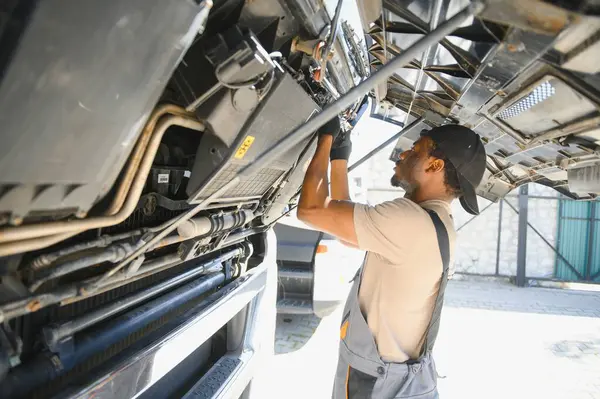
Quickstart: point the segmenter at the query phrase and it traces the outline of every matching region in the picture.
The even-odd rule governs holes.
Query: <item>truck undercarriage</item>
[[[597,5],[583,1],[572,7],[548,1],[470,3],[466,1],[357,1],[367,48],[361,46],[359,28],[339,21],[341,2],[332,16],[319,1],[190,1],[62,2],[52,0],[35,3],[14,1],[1,6],[8,22],[0,26],[1,66],[0,105],[2,126],[0,155],[0,397],[238,397],[247,387],[260,357],[272,350],[275,308],[276,260],[273,224],[296,204],[304,172],[315,148],[315,130],[340,112],[349,124],[366,94],[373,97],[372,115],[405,128],[391,139],[398,142],[393,156],[417,138],[420,130],[448,122],[466,124],[482,136],[488,155],[488,170],[477,193],[495,202],[517,186],[535,181],[552,187],[571,198],[592,199],[599,193],[598,79],[596,66],[598,31]]]

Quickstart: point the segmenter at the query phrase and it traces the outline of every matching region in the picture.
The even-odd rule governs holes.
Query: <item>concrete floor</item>
[[[442,398],[470,399],[491,398],[539,398],[600,399],[600,293],[538,288],[519,288],[505,283],[478,281],[452,281],[448,287],[440,332],[436,345],[435,355],[439,376],[439,391]],[[341,307],[332,315],[321,320],[311,316],[279,316],[276,337],[276,355],[270,367],[270,382],[262,388],[265,398],[329,398],[337,359],[338,332],[341,315]]]

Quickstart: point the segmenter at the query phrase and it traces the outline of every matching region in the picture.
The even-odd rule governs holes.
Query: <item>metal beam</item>
[[[479,212],[480,213],[472,217],[466,222],[456,229],[456,232],[458,232],[470,223],[488,209],[493,205],[495,205],[495,203],[493,202],[489,204]]]
[[[524,287],[526,280],[526,258],[527,236],[528,214],[528,185],[524,185],[520,187],[519,197],[518,230],[517,266],[516,277],[516,285],[520,287]]]
[[[438,43],[442,46],[445,47],[466,72],[471,76],[475,76],[476,73],[479,66],[479,61],[474,58],[470,53],[457,46],[448,40],[444,38]],[[423,34],[427,34],[429,29],[426,22],[407,9],[400,6],[400,3],[392,0],[383,0],[383,7],[393,13],[403,18],[420,30]],[[449,31],[447,35],[451,35]]]
[[[484,117],[488,121],[494,125],[502,131],[502,132],[507,134],[517,141],[519,143],[524,145],[528,144],[528,140],[525,138],[518,132],[508,125],[502,121],[494,117],[491,117],[487,115],[479,115]]]
[[[330,49],[332,47],[333,43],[336,38],[338,30],[339,24],[339,20],[343,3],[343,0],[338,0],[335,11],[333,21],[332,19],[330,33],[328,36],[325,49],[323,53],[324,58],[326,59]]]
[[[574,121],[564,125],[544,131],[535,137],[531,139],[526,148],[532,147],[549,140],[560,138],[568,135],[581,133],[590,130],[597,128],[600,123],[600,116],[595,116],[589,114],[580,118],[579,118]]]
[[[559,252],[557,248],[552,245],[542,234],[542,233],[527,221],[526,224],[546,243],[565,264],[577,277],[579,279],[583,280],[583,277],[579,271]],[[506,203],[518,216],[521,213],[509,202],[511,201],[506,201]],[[560,223],[558,227],[559,229],[557,235],[560,239]],[[527,187],[528,186],[523,186],[520,188]],[[559,209],[559,215],[560,213],[560,207]]]
[[[348,168],[348,172],[352,171],[369,159],[374,155],[379,152],[390,144],[414,129],[417,125],[423,121],[424,117],[419,117],[412,122],[407,126],[372,150]]]
[[[458,37],[479,43],[490,43],[494,44],[502,40],[505,35],[505,30],[500,26],[487,21],[485,27],[479,19],[474,20],[472,25],[460,28],[452,32],[448,36]],[[386,31],[389,33],[412,34],[422,34],[423,30],[409,23],[392,21],[388,21],[385,26]],[[376,21],[377,27],[376,29],[382,29],[380,21]],[[367,33],[375,33],[376,31],[372,30]]]
[[[342,0],[338,0],[335,11],[334,17],[331,23],[330,33],[329,33],[324,50],[323,50],[320,62],[321,69],[320,80],[323,80],[325,77],[328,60],[328,56],[331,49],[336,38],[338,30],[339,24],[339,20],[341,13],[343,2]]]
[[[498,226],[497,237],[497,249],[496,256],[495,275],[499,275],[499,266],[500,260],[502,227],[503,207],[504,200],[502,198],[499,202]]]

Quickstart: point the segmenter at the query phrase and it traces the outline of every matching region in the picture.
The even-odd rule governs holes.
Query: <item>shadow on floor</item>
[[[321,321],[321,319],[313,315],[285,315],[279,314],[277,317],[277,323],[275,339],[275,354],[282,354],[294,352],[302,348],[313,336]]]
[[[594,292],[575,291],[552,288],[542,288],[532,287],[522,288],[503,283],[463,281],[450,281],[444,300],[445,306],[457,308],[469,308],[513,312],[588,317],[600,318],[600,293]]]
[[[550,349],[555,356],[572,359],[580,359],[591,356],[598,356],[600,353],[600,339],[595,340],[565,340],[559,341],[551,345]]]

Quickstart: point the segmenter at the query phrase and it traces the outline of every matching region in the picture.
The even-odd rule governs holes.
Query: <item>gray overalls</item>
[[[431,399],[438,398],[437,387],[437,373],[431,353],[438,332],[445,289],[447,284],[450,257],[448,233],[442,221],[434,211],[426,210],[430,215],[435,227],[443,264],[443,271],[432,317],[425,333],[425,339],[419,359],[401,363],[388,363],[383,361],[379,355],[372,333],[359,307],[358,294],[362,272],[362,268],[354,282],[345,307],[340,334],[340,353],[333,391],[333,399],[343,399],[370,398],[377,399],[408,398]]]

